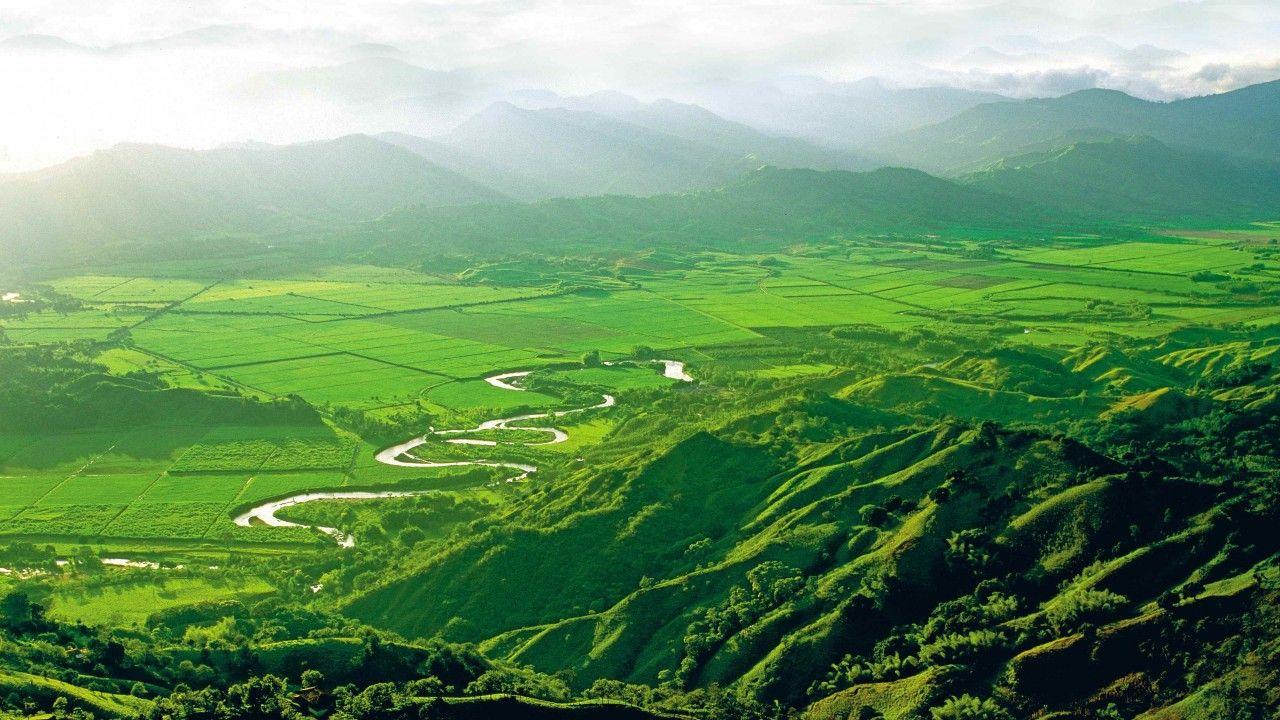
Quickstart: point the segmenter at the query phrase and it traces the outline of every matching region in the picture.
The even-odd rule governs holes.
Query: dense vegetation
[[[39,262],[5,268],[0,324],[0,715],[173,720],[515,718],[1269,718],[1280,703],[1280,447],[1279,227],[1268,219],[1279,177],[1255,144],[1230,157],[1218,150],[1261,119],[1185,142],[1090,136],[1021,153],[953,182],[912,170],[753,170],[716,188],[647,197],[611,196],[505,203],[449,174],[432,177],[484,204],[406,206],[375,188],[308,219],[312,232],[236,237],[280,228],[270,224],[223,227],[223,209],[286,200],[266,192],[201,196],[199,229],[181,207],[144,228],[130,226],[139,206],[96,217],[111,227],[74,239],[93,254],[37,242]],[[1125,111],[1139,130],[1173,132],[1241,97]],[[1010,128],[1032,115],[1117,99],[1087,95],[1046,103],[983,105],[948,122],[1011,112]],[[418,177],[421,168],[401,139],[342,141]],[[242,166],[217,153],[188,161],[218,188],[243,182]],[[718,174],[757,137],[735,130],[711,156]],[[630,181],[692,182],[680,167],[648,170]],[[815,148],[781,142],[768,148],[799,163]],[[290,153],[300,163],[333,147]]]

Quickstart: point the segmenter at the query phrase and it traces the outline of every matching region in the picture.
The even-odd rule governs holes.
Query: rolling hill
[[[441,205],[503,200],[504,195],[399,148],[366,136],[354,135],[328,141],[276,147],[255,145],[195,151],[152,145],[122,145],[40,171],[0,178],[0,243],[19,255],[36,250],[46,252],[67,246],[139,240],[169,240],[220,234],[266,233],[374,218],[392,209],[408,204]]]
[[[850,168],[859,165],[855,159],[794,139],[774,137],[723,119],[697,106],[661,101],[649,105],[624,103],[587,103],[591,107],[611,113],[560,107],[528,109],[504,102],[492,105],[447,133],[431,138],[436,144],[517,177],[530,178],[547,189],[540,197],[612,194],[645,195],[719,186],[746,172],[768,163],[786,167]]]
[[[833,149],[821,143],[815,143],[784,133],[770,133],[759,130],[750,124],[729,120],[700,105],[661,99],[645,102],[620,92],[604,91],[584,96],[564,97],[548,92],[530,91],[516,95],[515,104],[536,109],[560,108],[574,111],[591,112],[720,150],[733,155],[758,158],[760,162],[784,168],[841,169],[849,170],[871,169],[872,163],[850,153]]]
[[[825,239],[840,233],[893,232],[925,232],[954,227],[1013,229],[1029,233],[1067,221],[1062,213],[911,170],[888,168],[863,173],[785,169],[765,167],[749,173],[721,188],[647,197],[611,196],[554,199],[535,203],[467,207],[405,208],[346,234],[344,241],[398,255],[406,250],[487,255],[526,251],[565,253],[576,250],[613,252],[660,247],[775,248],[810,239]]]
[[[1246,87],[1232,92],[1163,103],[1142,100],[1117,91],[1097,89],[1085,90],[1057,98],[983,104],[936,124],[898,134],[878,144],[880,157],[932,171],[951,173],[969,171],[1049,142],[1086,135],[1146,135],[1166,143],[1256,160],[1280,161],[1280,147],[1273,141],[1280,131],[1280,81]]]
[[[1243,218],[1264,219],[1272,216],[1280,206],[1280,165],[1257,161],[1243,160],[1201,151],[1177,149],[1147,137],[1130,137],[1098,142],[1075,143],[1059,149],[1011,157],[962,179],[966,185],[1045,206],[1096,217],[1127,218],[1136,221],[1195,222],[1238,221]]]

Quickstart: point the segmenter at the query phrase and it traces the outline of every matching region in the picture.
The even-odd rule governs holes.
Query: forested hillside
[[[0,178],[0,244],[15,257],[35,259],[115,242],[151,242],[224,235],[248,236],[364,220],[408,204],[453,205],[505,199],[502,194],[427,161],[417,155],[366,136],[350,136],[331,141],[282,147],[232,147],[200,152],[145,145],[120,146],[38,172]]]
[[[984,104],[930,126],[914,129],[879,143],[880,157],[947,174],[972,169],[1042,144],[1064,145],[1085,134],[1103,133],[1115,136],[1146,135],[1166,143],[1246,159],[1278,162],[1280,155],[1272,139],[1280,124],[1280,80],[1220,94],[1184,99],[1166,103],[1146,101],[1115,90],[1089,89],[1054,98]]]
[[[1280,164],[1246,160],[1194,150],[1178,150],[1148,137],[1128,137],[1095,142],[1081,142],[1047,151],[1006,158],[988,168],[964,177],[964,182],[978,188],[1043,206],[1100,218],[1128,217],[1135,221],[1185,223],[1213,221],[1228,222],[1233,218],[1265,216],[1280,204]]]

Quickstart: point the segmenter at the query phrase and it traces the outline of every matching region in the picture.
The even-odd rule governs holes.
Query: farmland
[[[644,368],[566,370],[586,351],[598,351],[604,359],[627,357],[638,347],[686,360],[702,373],[735,368],[767,380],[827,374],[833,366],[803,361],[804,349],[785,339],[809,330],[849,324],[898,331],[956,324],[979,325],[1017,345],[1070,347],[1106,335],[1136,338],[1160,336],[1190,323],[1234,323],[1263,328],[1280,321],[1280,309],[1251,299],[1249,288],[1280,278],[1280,264],[1230,236],[1119,240],[1065,237],[1046,245],[1012,245],[978,258],[967,241],[853,242],[790,253],[746,256],[703,252],[678,263],[623,262],[593,289],[564,289],[553,276],[522,285],[471,284],[450,276],[359,266],[311,267],[296,277],[220,280],[216,265],[186,267],[178,277],[91,275],[49,278],[43,285],[76,308],[5,318],[2,327],[12,343],[102,341],[111,332],[127,332],[127,341],[96,356],[110,373],[151,373],[173,386],[229,389],[263,399],[295,396],[320,407],[349,408],[382,418],[421,412],[446,426],[502,413],[562,408],[572,387],[627,394],[660,391],[671,383]],[[378,466],[369,459],[377,447],[325,421],[303,426],[204,425],[177,418],[161,427],[34,436],[11,432],[2,435],[4,535],[104,542],[163,537],[195,544],[222,540],[308,542],[296,529],[235,529],[228,521],[235,507],[303,491],[394,485],[424,473]],[[570,444],[534,453],[556,460],[600,441],[610,431],[610,414],[599,413],[573,422]],[[549,368],[526,393],[505,392],[481,380],[499,370]],[[1206,272],[1220,273],[1232,283],[1198,280]],[[442,448],[448,457],[467,458],[466,448]]]
[[[891,674],[824,649],[814,662],[806,645],[838,635],[851,595],[871,622],[894,627],[915,610],[896,583],[937,605],[966,582],[951,563],[992,563],[984,553],[1002,553],[1021,595],[1019,635],[1000,635],[1000,652],[1022,652],[1060,631],[1042,623],[1107,573],[1095,558],[1121,568],[1192,536],[1201,544],[1178,571],[1205,578],[1206,593],[1249,592],[1267,543],[1257,519],[1231,520],[1251,539],[1238,543],[1219,526],[1263,501],[1199,513],[1213,494],[1132,457],[1148,436],[1165,444],[1144,453],[1184,464],[1176,477],[1262,476],[1278,466],[1263,426],[1274,398],[1280,263],[1270,243],[1239,231],[1168,232],[1024,240],[939,236],[839,239],[762,252],[641,252],[515,268],[509,260],[449,261],[450,269],[267,261],[230,275],[220,261],[176,263],[137,277],[124,265],[90,275],[53,272],[20,288],[32,304],[0,316],[10,370],[29,391],[0,426],[0,586],[32,589],[55,621],[149,630],[190,657],[255,633],[264,663],[314,662],[342,668],[352,627],[467,644],[502,662],[574,675],[575,693],[608,679],[652,687],[675,681],[687,689],[728,682],[793,704]],[[1136,508],[1097,548],[1076,534],[1115,504]],[[894,637],[929,679],[940,671],[917,635]],[[277,624],[242,619],[274,613],[316,635],[275,645]],[[1116,581],[1134,614],[1159,600]],[[1234,422],[1232,413],[1253,413],[1227,438],[1197,435]],[[1131,476],[1168,486],[1163,495],[1126,485]],[[660,360],[678,360],[694,381],[666,374]],[[1151,539],[1163,527],[1183,527],[1173,541]],[[1191,597],[1175,577],[1160,587]],[[723,611],[742,627],[710,624]],[[1115,460],[1087,447],[1121,448]]]

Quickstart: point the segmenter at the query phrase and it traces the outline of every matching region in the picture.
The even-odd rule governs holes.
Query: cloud
[[[947,84],[1020,96],[1059,94],[1089,87],[1109,87],[1159,100],[1223,90],[1280,76],[1280,4],[1270,0],[1127,0],[1124,4],[1087,0],[776,0],[745,3],[727,0],[383,0],[368,3],[345,0],[203,0],[197,3],[147,0],[105,4],[96,0],[7,0],[0,14],[0,96],[25,112],[0,114],[0,170],[30,167],[124,140],[158,141],[195,147],[251,138],[277,142],[412,124],[413,116],[432,117],[432,98],[470,108],[460,93],[484,97],[519,88],[544,87],[572,95],[613,88],[653,97],[686,92],[713,83],[744,83],[790,75],[810,75],[840,82],[878,75],[897,85]],[[323,77],[325,69],[372,58],[393,60],[346,84],[321,80],[295,104],[242,91],[257,79]],[[405,93],[404,63],[438,73],[462,69],[472,82],[456,93]]]
[[[992,73],[980,70],[973,70],[951,77],[951,85],[1016,97],[1034,97],[1057,96],[1082,90],[1107,86],[1110,76],[1107,71],[1086,66],[1077,68],[1059,68],[1016,73]]]
[[[1188,89],[1188,94],[1205,94],[1225,91],[1248,85],[1271,81],[1280,77],[1280,61],[1261,62],[1239,64],[1221,63],[1212,63],[1204,65],[1191,78],[1195,85]]]

